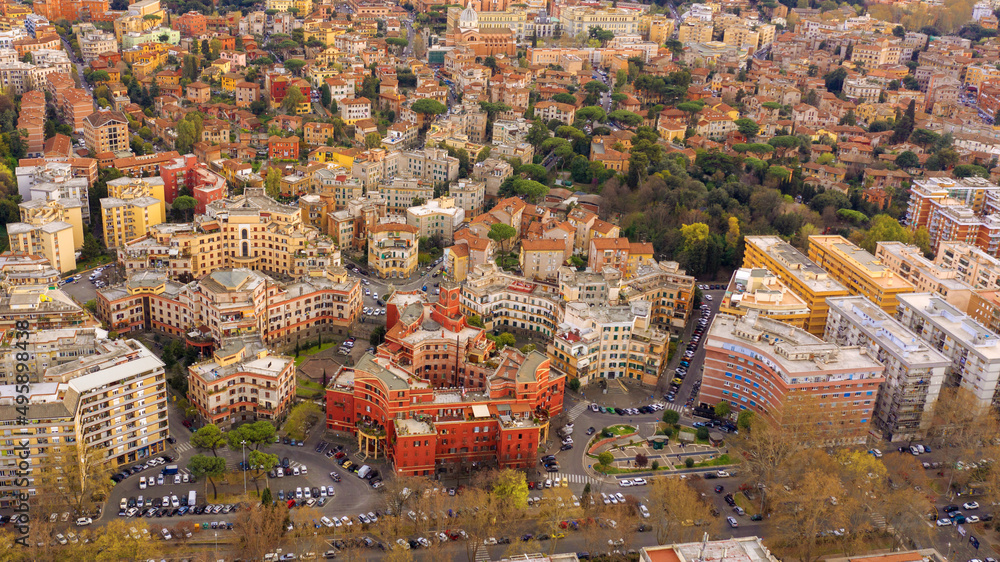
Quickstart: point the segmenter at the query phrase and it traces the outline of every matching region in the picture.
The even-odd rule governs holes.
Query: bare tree
[[[694,521],[711,519],[710,507],[703,501],[699,493],[683,479],[672,477],[651,479],[649,501],[651,514],[650,523],[655,531],[658,544],[689,542],[697,539],[702,532],[694,525]]]
[[[236,551],[241,558],[253,560],[259,560],[278,543],[283,533],[283,526],[288,510],[283,504],[268,506],[259,504],[251,504],[250,510],[240,510],[234,523],[237,538],[236,545]]]

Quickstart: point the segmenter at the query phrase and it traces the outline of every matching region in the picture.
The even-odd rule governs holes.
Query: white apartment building
[[[842,346],[858,346],[867,348],[872,355],[885,366],[885,381],[881,384],[871,422],[887,441],[906,441],[922,439],[931,425],[933,409],[945,379],[945,373],[951,362],[914,333],[863,296],[826,298],[830,308],[824,339]]]
[[[1000,378],[1000,338],[982,325],[939,296],[927,293],[898,294],[899,303],[897,317],[903,325],[911,330],[949,359],[951,363],[946,372],[946,386],[960,386],[970,391],[977,400],[979,406],[986,407],[995,403],[997,399],[998,382]]]
[[[940,243],[934,263],[956,271],[957,278],[972,286],[976,289],[985,289],[996,290],[1000,289],[1000,261],[976,246],[963,242],[948,241]]]
[[[543,334],[545,338],[552,338],[563,317],[563,301],[556,285],[532,281],[499,269],[495,263],[485,263],[473,268],[462,287],[460,295],[460,306],[463,314],[480,316],[486,330],[517,331]]]
[[[465,210],[456,206],[454,198],[450,197],[443,197],[436,199],[432,199],[421,205],[407,208],[406,213],[406,223],[419,229],[419,237],[429,237],[440,235],[445,243],[450,244],[454,241],[454,232],[461,226],[465,219]]]

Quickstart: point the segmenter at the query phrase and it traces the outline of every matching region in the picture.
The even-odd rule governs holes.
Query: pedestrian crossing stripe
[[[568,416],[571,420],[575,420],[579,415],[589,408],[590,404],[589,402],[581,402],[575,406],[568,412]]]
[[[567,479],[570,483],[575,484],[584,484],[588,483],[595,484],[599,484],[601,481],[589,476],[584,475],[574,474],[556,473],[552,475]]]
[[[475,558],[476,562],[491,562],[490,556],[485,546],[477,549],[476,557]]]
[[[182,453],[192,449],[193,447],[190,442],[184,442],[186,443],[181,443],[177,445],[176,445],[175,449],[178,453]]]

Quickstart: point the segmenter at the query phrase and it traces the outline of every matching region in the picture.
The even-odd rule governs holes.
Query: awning
[[[473,417],[478,418],[486,418],[490,417],[489,409],[487,405],[473,405],[472,407]]]

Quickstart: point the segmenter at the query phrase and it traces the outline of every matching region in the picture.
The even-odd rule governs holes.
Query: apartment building
[[[51,192],[48,194],[56,198],[44,199],[32,199],[18,205],[22,223],[38,227],[55,222],[63,222],[72,225],[72,249],[79,249],[83,247],[84,241],[83,216],[83,204],[78,198],[62,198],[58,192]]]
[[[816,437],[826,443],[838,445],[862,444],[866,442],[880,387],[885,380],[883,365],[864,347],[844,346],[822,340],[806,331],[775,320],[761,317],[755,310],[744,316],[716,315],[707,332],[704,345],[706,354],[699,402],[710,405],[725,401],[736,411],[748,409],[787,427],[789,431],[817,432]]]
[[[624,378],[646,385],[655,385],[665,361],[669,334],[652,326],[651,303],[643,300],[637,300],[625,305],[593,305],[579,301],[566,303],[564,317],[547,349],[554,370],[565,373],[567,379],[578,378],[583,385],[600,378],[610,379]]]
[[[970,317],[984,326],[993,333],[1000,333],[1000,292],[993,290],[981,290],[973,292],[966,308],[960,308],[960,310],[965,310]]]
[[[914,179],[911,185],[911,194],[907,205],[906,224],[912,231],[922,227],[930,228],[934,214],[947,207],[958,206],[968,207],[975,214],[983,213],[986,206],[987,194],[1000,192],[1000,187],[983,178],[975,177],[956,179],[948,177],[934,177],[922,179]]]
[[[66,161],[51,161],[47,159],[35,164],[26,159],[22,159],[21,165],[14,169],[18,184],[18,191],[23,201],[60,199],[65,200],[77,199],[80,203],[81,218],[84,223],[90,223],[89,194],[89,187],[96,178],[97,168],[95,159],[73,159],[73,163]],[[87,161],[78,163],[74,161]]]
[[[974,245],[962,242],[941,242],[934,263],[943,267],[955,270],[958,279],[967,283],[977,289],[986,289],[995,290],[1000,289],[1000,259],[990,255]]]
[[[18,321],[28,321],[32,330],[45,330],[72,327],[86,327],[98,325],[88,311],[62,290],[55,288],[55,284],[39,284],[43,279],[29,278],[33,283],[5,287],[0,296],[0,330],[14,330]]]
[[[119,52],[119,44],[114,34],[98,30],[93,24],[87,23],[83,23],[78,25],[75,31],[84,61],[90,62],[98,58],[100,54],[108,52]]]
[[[385,200],[387,205],[387,212],[394,214],[405,214],[406,210],[414,206],[414,202],[418,200],[430,201],[434,196],[434,185],[429,181],[417,179],[395,178],[389,181],[381,183],[375,192]]]
[[[558,272],[565,262],[566,241],[543,238],[541,239],[523,239],[520,244],[519,263],[521,270],[526,278],[533,280],[548,281],[552,282],[558,278]]]
[[[824,333],[828,308],[825,298],[850,295],[848,289],[826,271],[788,243],[777,236],[746,236],[745,241],[745,249],[743,267],[748,268],[764,268],[776,274],[782,282],[788,286],[806,302],[810,310],[810,315],[805,324],[804,330],[818,337]]]
[[[899,307],[896,317],[901,323],[949,359],[950,364],[946,371],[945,386],[960,386],[970,392],[977,401],[976,406],[985,408],[995,404],[998,399],[997,392],[1000,379],[1000,338],[981,324],[939,296],[928,293],[912,293],[899,296]]]
[[[162,223],[150,227],[146,236],[119,248],[119,258],[128,272],[150,269],[165,268],[172,278],[189,275],[199,278],[216,269],[243,267],[259,271],[297,277],[314,268],[322,268],[340,264],[340,253],[331,240],[317,229],[303,223],[300,207],[281,204],[266,196],[262,187],[247,187],[242,195],[211,202],[207,205],[205,215],[196,215],[193,223]]]
[[[286,414],[296,394],[296,373],[294,357],[272,354],[255,336],[229,339],[213,353],[212,359],[188,366],[188,400],[206,422],[227,429],[245,422],[261,420],[278,420]]]
[[[456,206],[454,197],[441,197],[436,199],[432,199],[421,205],[406,208],[406,224],[416,227],[419,233],[418,238],[440,236],[444,243],[451,244],[454,239],[454,232],[463,224],[465,217],[465,212],[463,208]]]
[[[638,267],[631,278],[621,280],[619,291],[620,298],[627,302],[638,300],[645,300],[651,304],[651,320],[653,325],[676,335],[683,331],[692,312],[695,286],[695,278],[690,276],[674,261],[661,261],[644,264]],[[561,283],[564,288],[573,285],[568,279]]]
[[[590,28],[597,27],[614,32],[616,36],[621,35],[635,35],[639,33],[640,18],[644,13],[639,10],[620,8],[597,8],[589,6],[568,6],[562,8],[559,13],[563,33],[572,36],[589,33]]]
[[[146,235],[149,228],[165,221],[164,182],[162,177],[146,178],[134,178],[125,177],[107,182],[109,197],[101,199],[102,219],[105,243],[108,248],[116,248],[123,247],[129,242]]]
[[[130,150],[130,138],[128,132],[128,120],[121,112],[104,109],[93,113],[84,118],[84,137],[87,147],[90,151],[92,156],[108,153],[126,152]]]
[[[0,254],[0,287],[7,289],[13,287],[29,285],[38,285],[51,286],[57,283],[61,277],[60,272],[51,266],[45,257],[7,251]]]
[[[963,310],[967,310],[971,296],[974,291],[973,287],[961,279],[957,270],[940,265],[926,258],[918,247],[898,242],[878,242],[875,256],[881,263],[912,284],[915,292],[929,292],[939,294],[952,304]]]
[[[403,151],[399,153],[398,173],[403,177],[425,180],[435,182],[450,182],[458,179],[459,169],[458,159],[449,155],[447,150],[439,148],[426,148],[421,150]]]
[[[509,347],[498,354],[482,329],[469,326],[458,308],[458,287],[442,288],[441,299],[430,305],[421,294],[397,292],[387,304],[388,339],[374,354],[367,354],[353,367],[342,367],[333,377],[327,388],[327,429],[357,435],[364,454],[386,455],[397,475],[462,474],[478,463],[507,468],[525,469],[535,465],[538,445],[547,438],[548,418],[562,412],[565,377],[551,370],[544,354],[534,351],[526,354]]]
[[[450,184],[448,195],[455,200],[455,206],[464,210],[466,220],[473,219],[482,213],[485,205],[485,199],[486,183],[483,181],[476,181],[467,178],[456,181]]]
[[[385,223],[372,226],[368,230],[368,265],[370,270],[380,278],[408,278],[413,274],[417,267],[419,231],[417,227],[399,223]]]
[[[186,285],[171,280],[164,271],[142,271],[131,274],[124,284],[101,289],[97,295],[97,313],[99,318],[115,331],[125,333],[135,330],[155,330],[186,339],[188,345],[208,351],[232,337],[256,334],[269,349],[289,349],[299,343],[311,341],[325,334],[344,335],[361,312],[361,282],[352,278],[339,265],[311,270],[291,281],[281,281],[249,269],[218,269]]]
[[[898,275],[874,256],[840,236],[809,236],[809,257],[820,267],[828,271],[832,277],[844,284],[852,294],[864,296],[879,306],[889,314],[895,314],[898,295],[913,292],[913,285]]]
[[[54,268],[62,273],[67,273],[76,270],[76,265],[73,226],[67,222],[55,221],[40,226],[23,223],[11,223],[6,226],[8,234],[10,251],[43,256]]]
[[[535,335],[541,334],[546,338],[552,337],[563,315],[563,302],[557,285],[535,281],[528,277],[516,275],[499,269],[494,262],[474,266],[461,286],[460,305],[462,313],[467,316],[476,315],[482,320],[484,329]]]
[[[784,322],[790,325],[803,329],[810,315],[810,311],[807,302],[781,281],[777,275],[764,268],[740,268],[734,272],[721,301],[719,312],[736,316],[744,316],[751,311],[756,311],[759,316]]]
[[[348,125],[352,125],[361,120],[371,118],[371,100],[364,97],[349,99],[341,99],[338,103],[344,122]]]
[[[535,104],[535,114],[537,118],[542,119],[545,123],[554,119],[562,122],[567,125],[572,125],[575,120],[576,109],[573,105],[554,101],[543,101]]]
[[[631,242],[627,237],[609,238],[591,237],[588,255],[588,267],[594,271],[599,273],[606,268],[618,269],[626,279],[634,277],[640,266],[655,263],[653,259],[653,247],[651,243]]]
[[[89,340],[78,340],[75,348],[64,348],[65,353],[78,353],[72,360],[45,367],[40,379],[25,392],[20,385],[0,385],[0,417],[18,443],[27,443],[30,474],[26,485],[15,478],[17,462],[22,458],[12,440],[6,440],[0,450],[0,505],[10,507],[14,493],[36,496],[37,475],[64,461],[63,455],[75,453],[78,445],[114,469],[164,452],[169,431],[166,407],[166,381],[162,361],[136,340],[110,340],[96,337]],[[27,396],[27,403],[22,405],[19,396]],[[29,420],[26,424],[17,423],[19,418]],[[26,406],[27,413],[17,411]]]
[[[865,346],[885,368],[885,382],[880,388],[872,419],[873,426],[888,441],[909,441],[923,439],[932,425],[934,407],[945,379],[945,373],[951,362],[893,317],[863,296],[829,298],[830,311],[824,339],[842,346]]]

